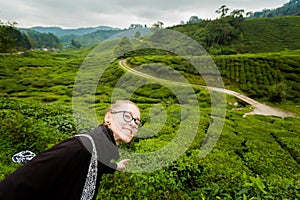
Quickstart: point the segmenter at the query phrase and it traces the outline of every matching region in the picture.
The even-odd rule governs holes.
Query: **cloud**
[[[244,9],[246,12],[251,11],[259,11],[265,8],[276,8],[288,2],[288,0],[270,0],[266,1],[256,0],[212,0],[210,1],[198,0],[112,0],[27,0],[11,0],[0,2],[0,20],[17,21],[21,27],[26,27],[40,25],[47,26],[51,26],[55,25],[67,28],[107,25],[115,27],[127,28],[132,23],[146,24],[149,26],[158,21],[164,22],[165,26],[169,26],[180,23],[180,21],[187,21],[191,16],[195,15],[203,19],[214,18],[218,16],[215,12],[221,5],[225,5],[232,10],[235,9]]]

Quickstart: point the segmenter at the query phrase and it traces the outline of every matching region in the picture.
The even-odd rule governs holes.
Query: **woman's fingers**
[[[125,170],[126,168],[125,164],[126,165],[129,163],[130,159],[125,159],[121,160],[121,161],[117,163],[117,170]]]

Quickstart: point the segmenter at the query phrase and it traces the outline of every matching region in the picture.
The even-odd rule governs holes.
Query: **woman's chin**
[[[128,143],[132,140],[132,136],[128,134],[122,133],[120,134],[119,135],[119,139],[121,142]]]
[[[122,141],[126,143],[129,143],[132,139],[132,137],[131,136],[127,136],[123,138]]]
[[[125,143],[129,143],[132,139],[133,138],[132,133],[130,130],[126,129],[122,131],[122,136],[121,138]]]

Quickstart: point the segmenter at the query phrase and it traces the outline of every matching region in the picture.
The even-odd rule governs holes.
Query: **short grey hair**
[[[129,104],[133,105],[140,111],[139,107],[133,102],[129,100],[117,100],[116,102],[112,104],[105,114],[105,117],[107,113],[115,111],[118,111],[118,108],[122,107],[121,106],[125,104]],[[105,119],[103,120],[103,124],[106,124]]]
[[[129,100],[118,100],[113,104],[111,105],[108,111],[109,112],[113,111],[117,111],[118,108],[125,104],[130,104],[134,105],[139,111],[139,107],[133,102]]]

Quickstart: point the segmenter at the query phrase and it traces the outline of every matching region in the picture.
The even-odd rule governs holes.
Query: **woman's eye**
[[[131,121],[132,119],[132,118],[130,114],[124,114],[124,119],[127,121]]]

